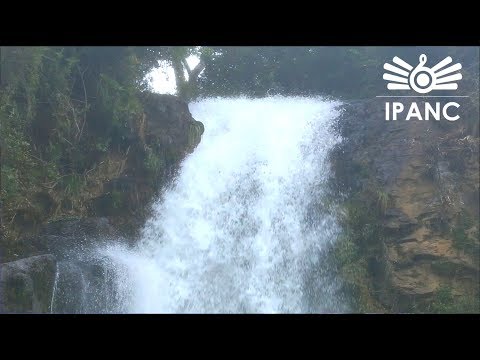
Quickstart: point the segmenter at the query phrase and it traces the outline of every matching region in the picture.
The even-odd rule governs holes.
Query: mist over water
[[[260,99],[233,98],[204,99],[189,105],[192,115],[206,126],[200,145],[183,162],[176,178],[154,205],[152,217],[145,223],[139,243],[132,249],[118,243],[96,250],[96,255],[108,270],[114,299],[101,311],[143,313],[276,313],[343,312],[349,310],[338,294],[338,284],[322,261],[322,253],[330,242],[335,241],[339,230],[335,218],[324,201],[329,174],[328,153],[340,139],[332,130],[339,103],[318,98],[272,97]]]

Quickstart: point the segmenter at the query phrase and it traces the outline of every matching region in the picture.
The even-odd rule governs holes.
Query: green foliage
[[[417,63],[419,54],[424,53],[428,54],[428,62],[434,64],[449,55],[462,64],[466,83],[459,89],[472,97],[472,115],[478,121],[478,62],[478,49],[473,47],[424,47],[420,48],[414,47],[214,47],[208,50],[210,56],[206,57],[206,67],[200,82],[202,95],[225,96],[233,96],[237,95],[262,96],[274,94],[295,95],[328,95],[347,98],[365,98],[386,93],[385,83],[382,79],[383,64],[397,56],[413,64]]]
[[[464,313],[480,313],[480,306],[478,297],[472,295],[468,295],[461,298],[455,297],[453,293],[453,289],[448,286],[442,286],[436,291],[435,296],[433,300],[429,305],[428,312],[433,313],[443,314]]]
[[[352,236],[352,233],[346,233],[337,240],[334,247],[333,258],[339,270],[340,275],[347,290],[351,295],[356,311],[361,312],[377,312],[379,309],[378,305],[371,295],[372,289],[371,279],[368,268],[368,256],[362,253],[361,249]]]
[[[108,151],[111,140],[110,138],[106,138],[108,139],[100,140],[96,143],[96,149],[101,152],[104,153]]]
[[[368,167],[363,164],[355,163],[356,167],[354,170],[358,175],[361,179],[366,179],[370,177],[370,175],[371,175],[369,170]]]
[[[478,240],[478,233],[469,236],[467,232],[469,230],[475,225],[475,223],[471,216],[465,211],[462,211],[457,217],[455,226],[451,228],[450,232],[453,239],[453,243],[456,248],[464,251],[470,254],[478,255],[479,249],[480,251]],[[477,222],[477,229],[478,227],[478,220]]]
[[[470,244],[469,239],[463,228],[459,227],[454,227],[451,231],[452,236],[454,241],[454,245],[460,249],[464,250],[468,248]]]
[[[339,239],[336,247],[335,248],[335,257],[337,264],[341,267],[354,263],[360,258],[360,250],[357,244],[353,241],[351,237],[345,235]]]
[[[377,199],[367,194],[355,194],[350,200],[345,203],[345,210],[344,225],[353,241],[361,247],[363,253],[370,252],[375,247],[377,249],[383,238],[383,228],[381,224],[381,219]]]
[[[70,196],[74,195],[79,193],[82,188],[85,184],[85,181],[82,175],[72,174],[66,176],[61,179],[62,187],[63,185],[65,195]]]
[[[451,312],[454,299],[451,288],[446,286],[445,286],[438,289],[435,295],[435,300],[432,302],[431,307],[432,312],[437,313],[447,313]]]
[[[155,152],[150,148],[147,147],[146,152],[145,163],[145,167],[149,172],[151,175],[155,177],[163,167],[165,165],[163,160],[161,156],[156,152]]]
[[[80,203],[74,199],[80,197],[85,185],[85,173],[94,167],[103,153],[112,148],[122,151],[132,131],[133,120],[143,111],[139,98],[140,91],[147,88],[144,80],[147,72],[156,65],[161,56],[158,49],[127,47],[0,47],[1,86],[0,91],[0,132],[2,160],[1,174],[2,180],[1,192],[3,224],[10,224],[21,209],[35,210],[36,193],[48,191],[57,193],[59,198],[68,197],[73,204]]]
[[[1,191],[2,199],[7,202],[11,199],[14,195],[19,193],[19,181],[18,171],[10,166],[6,165],[2,167],[2,186]]]
[[[390,203],[390,195],[386,192],[384,190],[378,189],[376,190],[377,200],[377,204],[382,214],[384,214]]]
[[[123,197],[121,192],[115,190],[111,192],[111,197],[112,205],[113,209],[118,209],[122,208],[123,204]]]
[[[102,105],[107,111],[111,112],[112,116],[111,120],[116,124],[124,125],[129,118],[137,113],[141,110],[140,104],[138,100],[134,95],[135,93],[135,88],[123,86],[118,81],[106,74],[101,73],[99,77],[100,78],[99,85],[99,94],[101,95]]]
[[[0,132],[2,160],[1,174],[2,182],[1,192],[4,214],[9,221],[15,214],[13,203],[28,204],[28,199],[22,189],[34,189],[39,177],[41,177],[41,164],[38,159],[34,158],[30,138],[28,134],[29,126],[36,113],[36,94],[39,84],[41,61],[42,57],[45,52],[44,48],[33,49],[15,48],[2,49],[2,86],[0,93],[0,119],[1,123]],[[18,56],[18,62],[12,61],[11,56]]]
[[[343,233],[335,243],[333,255],[341,276],[347,288],[355,302],[356,310],[360,312],[372,312],[383,311],[379,306],[372,296],[373,291],[371,279],[374,277],[369,268],[369,262],[373,259],[381,258],[382,252],[382,246],[384,239],[383,229],[381,225],[381,216],[378,205],[378,199],[370,193],[358,193],[352,195],[350,199],[343,204],[343,215],[341,218]]]
[[[385,213],[391,203],[391,197],[387,190],[379,185],[371,169],[367,163],[355,162],[348,170],[347,176],[362,180],[360,184],[347,189],[348,196],[340,205],[340,221],[342,233],[334,245],[334,258],[341,277],[353,302],[354,310],[361,312],[382,312],[386,311],[373,295],[374,294],[385,289],[380,288],[382,283],[378,278],[384,270],[379,270],[385,255],[385,244],[387,237],[383,224]],[[344,171],[340,166],[337,171]]]

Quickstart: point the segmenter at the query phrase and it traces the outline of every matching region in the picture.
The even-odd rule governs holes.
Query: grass
[[[390,204],[390,196],[387,192],[380,189],[377,189],[376,191],[377,201],[377,205],[379,208],[382,214],[386,214],[385,213]]]
[[[480,313],[480,305],[478,297],[472,294],[459,298],[453,295],[453,289],[449,286],[442,286],[436,291],[434,298],[427,308],[427,312],[432,313],[441,314],[464,313]]]
[[[344,282],[346,289],[354,300],[354,307],[357,312],[367,313],[386,312],[373,295],[374,290],[372,282],[375,277],[368,265],[373,258],[381,258],[382,254],[383,234],[381,224],[382,215],[389,204],[389,196],[382,193],[380,197],[372,196],[376,192],[370,192],[366,194],[362,192],[354,195],[343,205],[343,233],[334,245],[333,255],[341,277]]]
[[[478,256],[480,249],[478,236],[478,220],[476,223],[466,211],[462,211],[457,217],[455,224],[450,230],[450,234],[452,237],[454,246],[458,249],[466,252],[471,255]],[[474,227],[477,224],[477,230],[469,234],[468,231]]]

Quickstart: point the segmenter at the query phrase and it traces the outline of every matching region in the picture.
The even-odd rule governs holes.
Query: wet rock
[[[116,239],[118,237],[118,233],[112,226],[107,218],[101,217],[97,218],[89,218],[66,220],[60,220],[48,223],[44,227],[37,237],[38,241],[45,247],[46,251],[55,254],[60,258],[64,258],[68,254],[77,251],[83,251],[94,246]]]
[[[67,260],[60,261],[58,265],[58,277],[54,300],[52,304],[52,313],[74,314],[79,313],[110,313],[119,311],[121,299],[118,297],[115,277],[109,263],[104,261],[99,256],[88,256],[77,259]]]
[[[176,96],[163,94],[146,93],[143,100],[146,117],[146,125],[145,136],[147,143],[155,141],[164,145],[183,155],[184,152],[190,152],[197,146],[204,131],[204,127],[202,123],[193,118],[188,108],[188,104],[184,101]]]
[[[64,257],[67,253],[87,248],[118,237],[118,233],[107,218],[79,218],[77,219],[70,219],[53,221],[43,225],[40,231],[37,235],[21,238],[18,241],[17,246],[22,249],[22,256],[31,256],[49,253],[53,254],[59,258]]]
[[[76,263],[68,261],[62,261],[58,263],[59,269],[59,276],[52,311],[54,313],[64,313],[68,314],[81,313],[85,295],[86,282],[81,268]]]
[[[40,233],[43,235],[51,235],[67,237],[102,236],[100,235],[111,236],[115,235],[115,231],[106,217],[96,217],[94,218],[84,218],[61,220],[49,222],[43,228]]]
[[[0,265],[0,313],[46,313],[50,312],[50,308],[55,280],[56,264],[55,256],[49,254],[25,258],[16,261],[5,263]]]

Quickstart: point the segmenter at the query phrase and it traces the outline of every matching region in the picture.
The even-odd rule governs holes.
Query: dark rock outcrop
[[[171,95],[162,95],[150,93],[145,93],[143,99],[144,108],[145,114],[143,135],[147,144],[159,143],[165,146],[170,153],[177,153],[179,157],[183,157],[186,153],[190,153],[197,146],[204,131],[204,127],[202,123],[193,118],[188,108],[188,104],[178,97]]]
[[[55,258],[52,254],[43,255],[26,258],[0,265],[0,313],[46,313],[50,312],[56,269],[56,263]]]
[[[43,225],[39,232],[35,235],[21,238],[16,243],[17,247],[21,252],[22,256],[27,257],[49,253],[55,255],[57,259],[65,256],[65,254],[91,247],[92,245],[118,238],[119,235],[107,218],[103,217],[96,218],[91,216],[90,218],[83,218],[59,220],[49,222]]]
[[[145,93],[141,96],[144,107],[144,114],[132,126],[131,146],[122,161],[117,174],[106,181],[102,185],[102,190],[98,195],[88,200],[88,212],[90,216],[98,216],[121,217],[129,223],[135,220],[137,224],[142,222],[147,214],[144,209],[155,194],[159,190],[174,177],[180,163],[198,144],[204,131],[204,125],[193,118],[185,101],[173,95],[163,95],[151,93]]]

